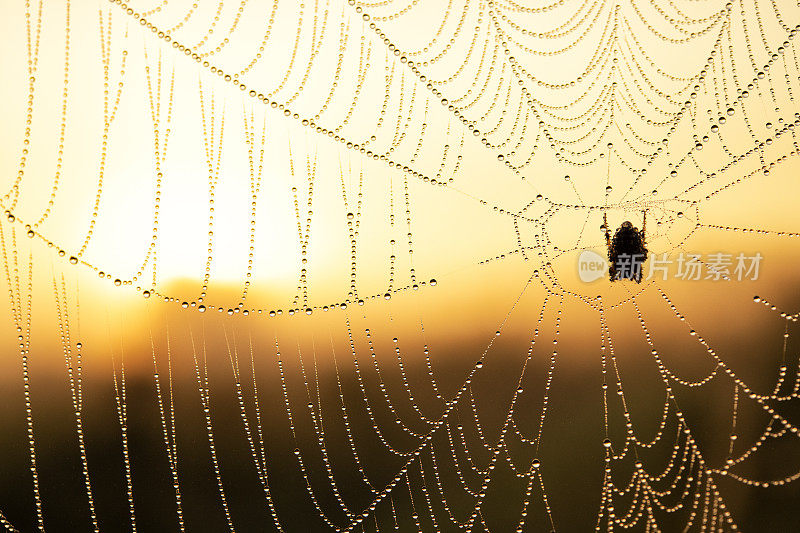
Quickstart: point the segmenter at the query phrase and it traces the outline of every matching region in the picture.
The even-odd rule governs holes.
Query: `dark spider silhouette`
[[[643,226],[641,232],[629,221],[625,221],[616,231],[612,237],[608,228],[607,217],[605,212],[603,216],[604,223],[602,227],[605,235],[610,265],[609,270],[610,281],[625,279],[633,280],[640,284],[642,277],[642,268],[647,258],[647,252],[645,236],[646,220],[646,211],[643,211]]]

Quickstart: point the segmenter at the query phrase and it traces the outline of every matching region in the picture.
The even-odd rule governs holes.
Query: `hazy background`
[[[705,201],[704,195],[759,168],[750,158],[678,203],[671,198],[697,181],[701,173],[687,162],[676,179],[660,183],[694,141],[692,124],[682,120],[667,150],[639,184],[617,158],[576,168],[558,162],[544,142],[523,180],[498,162],[384,47],[362,21],[349,5],[332,1],[315,3],[334,44],[321,50],[319,64],[334,68],[341,22],[352,29],[338,97],[320,122],[334,126],[346,116],[360,61],[372,47],[360,101],[344,134],[353,140],[370,138],[383,98],[387,72],[395,68],[386,120],[390,140],[403,130],[408,138],[393,155],[406,162],[427,123],[415,169],[435,177],[444,157],[444,178],[459,168],[450,187],[434,186],[370,160],[253,101],[155,38],[114,5],[71,2],[67,129],[55,208],[30,240],[23,225],[39,218],[51,194],[59,141],[64,77],[65,3],[45,3],[30,151],[14,222],[1,222],[8,250],[17,249],[24,289],[28,257],[33,261],[30,375],[36,449],[46,528],[51,531],[91,530],[53,288],[54,280],[68,289],[71,344],[83,343],[83,418],[95,505],[102,531],[130,531],[113,377],[124,358],[128,399],[128,431],[137,526],[140,531],[177,530],[175,504],[154,383],[154,359],[158,365],[162,394],[168,394],[167,365],[171,360],[180,482],[188,531],[221,531],[227,527],[214,478],[193,355],[206,351],[216,451],[233,523],[239,531],[273,530],[242,425],[231,360],[238,357],[249,423],[254,424],[252,351],[272,494],[285,531],[324,531],[292,451],[300,448],[315,495],[337,525],[348,523],[337,507],[310,417],[301,364],[322,416],[331,468],[342,498],[358,512],[371,502],[348,447],[337,376],[362,465],[376,488],[389,483],[403,463],[377,439],[365,406],[370,404],[382,433],[397,449],[410,450],[414,442],[399,430],[383,397],[364,330],[369,329],[386,391],[404,423],[416,432],[426,428],[409,400],[394,348],[399,345],[411,392],[424,416],[439,418],[443,407],[432,386],[423,350],[427,344],[441,395],[450,400],[487,348],[483,367],[470,384],[485,438],[497,440],[550,283],[531,275],[548,270],[563,297],[557,360],[539,457],[556,528],[562,532],[592,529],[599,509],[604,456],[600,315],[579,298],[602,297],[629,408],[640,439],[650,440],[659,426],[665,392],[629,296],[635,295],[660,356],[673,372],[687,380],[702,379],[714,364],[689,330],[695,329],[738,376],[760,394],[772,391],[780,364],[787,364],[789,389],[797,369],[796,324],[778,316],[799,311],[798,238],[694,228],[697,223],[797,232],[798,164],[791,157]],[[604,252],[601,210],[584,207],[604,203],[607,171],[613,189],[608,217],[613,228],[628,218],[639,226],[642,208],[648,208],[648,248],[655,253],[760,253],[764,256],[758,281],[670,281],[654,283],[581,283],[577,276],[577,257],[583,248]],[[17,332],[10,312],[1,324],[4,340],[0,368],[0,511],[19,531],[36,529]],[[253,275],[244,308],[265,310],[245,316],[180,308],[197,300],[207,257],[208,183],[198,81],[202,81],[208,121],[213,93],[216,128],[226,119],[215,211],[214,246],[208,304],[233,309],[240,300],[247,265],[250,197],[243,113],[267,134],[257,215]],[[24,3],[6,1],[2,5],[0,172],[5,193],[17,174],[24,130],[27,89]],[[725,463],[731,427],[733,382],[721,373],[702,388],[672,387],[706,461],[713,468]],[[755,489],[715,475],[721,495],[743,531],[791,531],[800,528],[796,485]],[[153,132],[144,66],[149,64],[153,83],[159,59],[162,73],[161,135],[171,127],[160,209],[156,290],[177,300],[141,297],[154,275],[148,269],[137,283],[116,287],[113,279],[129,280],[144,259],[151,236],[155,182]],[[84,240],[95,203],[103,122],[98,7],[112,14],[111,95],[123,81],[121,104],[110,135],[98,221],[80,266],[67,262]],[[550,294],[515,414],[522,432],[536,434],[561,295]],[[296,30],[297,6],[281,3],[268,57],[242,78],[252,87],[275,87],[285,74]],[[517,523],[525,486],[500,459],[482,512],[491,531],[510,531]],[[800,469],[796,436],[769,440],[735,471],[757,480],[787,477]],[[724,139],[739,154],[750,147],[749,127],[762,137],[772,116],[793,120],[797,107],[782,91],[774,113],[754,97],[746,105],[760,123],[731,119]],[[246,36],[210,60],[233,72],[249,62],[271,5],[250,6],[237,31]],[[432,439],[450,508],[461,521],[472,511],[449,459],[446,432],[441,428]],[[735,452],[741,453],[761,436],[769,419],[756,404],[740,394]],[[404,49],[425,41],[438,24],[441,6],[425,5],[411,22],[390,26]],[[300,242],[309,218],[308,306],[349,302],[347,308],[288,316],[300,284]],[[680,52],[659,51],[661,67],[697,71],[713,43],[712,34]],[[463,422],[468,448],[480,468],[488,464],[465,397],[448,419]],[[648,472],[658,473],[666,463],[677,427],[672,413],[660,446],[640,452]],[[203,3],[180,36],[181,43],[197,43],[218,6]],[[313,117],[330,81],[310,82],[294,108]],[[400,531],[413,530],[411,503],[403,481],[392,493]],[[535,195],[578,207],[559,209],[542,224],[515,224],[503,210],[538,217],[551,205]],[[585,62],[584,51],[564,63],[527,64],[569,80]],[[538,486],[532,494],[527,527],[532,531],[549,530]],[[424,531],[433,530],[416,468],[411,469],[413,499]],[[347,212],[357,224],[357,295],[350,293],[351,246]],[[442,530],[452,529],[434,488],[429,456],[423,455],[427,483]],[[291,86],[297,86],[308,58],[310,22],[306,21]],[[619,401],[610,393],[610,434],[619,443],[624,431]],[[162,28],[179,19],[187,6],[170,5],[151,19]],[[793,139],[788,134],[765,150],[768,162],[794,150]],[[717,168],[728,160],[713,142],[700,159],[703,168]],[[279,348],[296,435],[289,428],[276,352]],[[382,531],[395,527],[390,508],[381,503],[375,513]],[[790,422],[800,422],[796,400],[775,405]],[[175,71],[173,120],[166,126],[167,88]],[[510,438],[513,458],[527,465],[534,456]],[[633,459],[615,467],[614,482],[626,484]],[[662,518],[664,531],[680,530],[687,515]],[[225,3],[220,26],[227,28],[239,4]],[[688,322],[678,321],[657,290],[666,292]],[[387,291],[412,285],[411,267],[422,286],[382,296]],[[309,168],[314,166],[313,205],[308,208]],[[548,244],[519,253],[546,232]],[[565,103],[570,96],[542,94],[543,101]],[[367,403],[359,386],[353,359],[359,361]],[[777,306],[776,312],[752,300],[757,294]],[[127,50],[126,75],[118,77],[122,51]],[[467,480],[475,491],[480,479],[469,471]],[[274,97],[285,101],[295,91],[286,89]],[[406,221],[406,186],[411,222]]]

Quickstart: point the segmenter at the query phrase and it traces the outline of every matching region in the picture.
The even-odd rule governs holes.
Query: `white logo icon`
[[[592,282],[601,278],[607,273],[608,269],[607,263],[604,257],[592,250],[584,250],[580,255],[578,259],[578,271],[581,281],[586,282]]]

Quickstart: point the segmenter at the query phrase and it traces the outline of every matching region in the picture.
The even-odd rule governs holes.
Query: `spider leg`
[[[611,246],[611,239],[609,230],[608,228],[607,215],[604,211],[603,217],[604,225],[604,232],[608,251],[610,252]]]

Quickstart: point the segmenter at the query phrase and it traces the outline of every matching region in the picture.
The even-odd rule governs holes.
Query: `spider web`
[[[793,290],[797,285],[795,216],[798,107],[797,6],[779,2],[561,2],[524,5],[508,0],[449,3],[444,11],[418,2],[201,3],[188,7],[166,1],[92,6],[68,2],[11,6],[4,69],[16,85],[3,96],[29,105],[10,110],[2,144],[21,147],[15,158],[4,157],[2,252],[19,359],[9,359],[6,375],[20,376],[8,390],[8,460],[15,481],[3,487],[0,521],[8,530],[124,529],[335,531],[682,530],[791,529],[799,519],[780,504],[796,496],[798,370]],[[581,250],[606,251],[601,224],[637,220],[647,212],[647,249],[658,254],[762,253],[767,259],[758,282],[650,280],[634,283],[580,282],[576,262]]]

